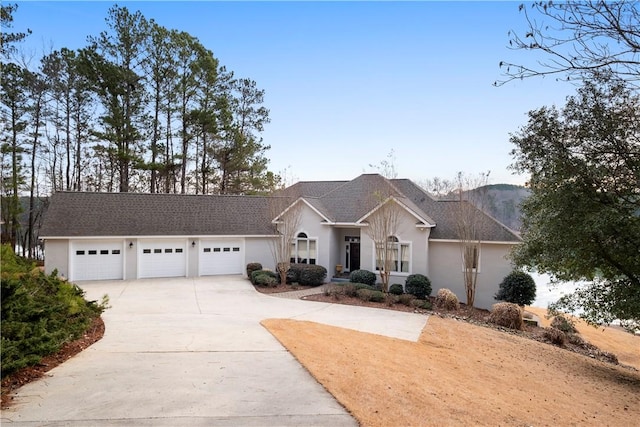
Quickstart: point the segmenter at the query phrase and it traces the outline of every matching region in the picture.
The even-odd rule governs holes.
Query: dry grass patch
[[[627,332],[618,328],[610,327],[594,327],[579,319],[573,318],[577,330],[584,339],[602,350],[615,354],[621,364],[628,365],[640,370],[640,336],[634,336]],[[526,310],[535,314],[540,318],[542,326],[550,326],[552,320],[544,318],[548,311],[544,308],[532,307],[526,307]]]
[[[431,316],[417,343],[309,322],[275,319],[264,320],[263,324],[311,373],[331,393],[365,426],[566,425],[635,425],[640,417],[640,374],[620,367],[606,364],[542,343],[459,321]]]

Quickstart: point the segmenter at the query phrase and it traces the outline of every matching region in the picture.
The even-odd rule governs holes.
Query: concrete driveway
[[[279,343],[259,322],[267,318],[291,318],[312,321],[416,341],[427,319],[423,315],[290,299],[257,293],[246,279],[236,276],[186,279],[149,279],[133,281],[86,282],[81,284],[89,299],[100,299],[103,294],[109,294],[111,308],[102,315],[107,328],[104,338],[72,359],[49,372],[46,377],[20,389],[15,400],[15,405],[2,413],[2,424],[19,426],[60,425],[83,426],[95,425],[148,426],[210,425],[221,426],[356,426],[356,421]]]

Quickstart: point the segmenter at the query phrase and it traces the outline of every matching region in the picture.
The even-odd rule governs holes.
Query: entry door
[[[350,248],[349,252],[350,256],[350,271],[352,271],[360,269],[360,243],[356,243],[352,242],[351,244],[350,242]]]

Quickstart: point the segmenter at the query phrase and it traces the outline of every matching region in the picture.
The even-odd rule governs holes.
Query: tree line
[[[57,191],[81,191],[222,194],[254,194],[272,191],[281,178],[268,170],[268,160],[265,154],[270,147],[264,144],[260,135],[269,120],[269,111],[264,105],[264,93],[252,79],[235,77],[197,38],[186,32],[167,28],[141,14],[116,5],[109,9],[104,32],[88,37],[86,46],[76,50],[64,48],[47,53],[34,65],[19,60],[17,44],[29,34],[8,32],[18,5],[3,5],[1,16],[3,30],[1,51],[2,57],[1,111],[2,135],[2,241],[21,246],[33,257],[34,237],[35,199]],[[30,197],[29,218],[24,227],[20,227],[21,195]]]

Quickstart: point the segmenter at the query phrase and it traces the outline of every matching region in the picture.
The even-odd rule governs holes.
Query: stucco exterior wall
[[[354,269],[350,268],[347,268],[347,250],[348,242],[344,241],[346,237],[357,237],[361,239],[361,228],[334,228],[334,234],[333,247],[334,253],[332,253],[333,259],[333,268],[335,273],[335,266],[338,264],[342,265],[345,271],[350,271]]]
[[[44,265],[46,274],[51,274],[53,270],[58,269],[58,275],[68,278],[69,276],[69,240],[47,240],[45,243],[45,261]]]
[[[272,253],[271,240],[270,238],[245,238],[245,260],[244,264],[245,268],[248,263],[257,262],[262,264],[265,269],[275,270],[275,261]],[[242,274],[246,276],[246,271]]]
[[[132,239],[125,239],[124,244],[125,249],[124,252],[124,280],[133,280],[138,278],[137,263],[139,248],[139,243],[138,239]],[[129,248],[129,243],[133,243],[133,247]]]
[[[430,246],[429,277],[432,283],[433,295],[441,288],[447,288],[456,294],[461,302],[466,302],[466,292],[464,288],[462,259],[459,242],[447,242],[431,241]],[[512,246],[508,244],[483,243],[480,250],[479,269],[476,289],[475,306],[479,308],[488,309],[497,302],[493,297],[499,288],[499,284],[505,276],[513,270],[512,264],[506,257]]]
[[[411,274],[423,274],[429,277],[429,247],[428,240],[430,232],[430,228],[417,228],[415,225],[417,221],[415,217],[403,210],[400,215],[399,226],[395,235],[398,239],[400,243],[409,243],[410,247],[410,268],[408,273],[395,272],[390,275],[389,285],[396,283],[404,285],[407,276]],[[375,272],[375,245],[367,233],[367,229],[363,227],[361,237],[361,268]]]
[[[316,212],[305,204],[301,212],[300,225],[296,234],[303,232],[307,235],[309,239],[317,239],[317,247],[316,264],[326,268],[328,278],[331,275],[335,265],[331,265],[332,259],[332,254],[331,245],[333,238],[333,230],[328,226],[322,223],[322,218]]]

